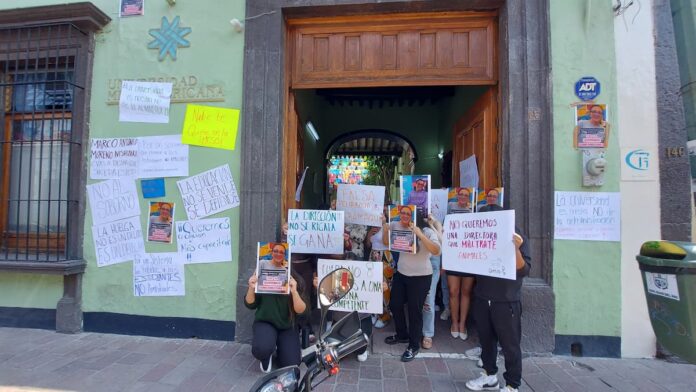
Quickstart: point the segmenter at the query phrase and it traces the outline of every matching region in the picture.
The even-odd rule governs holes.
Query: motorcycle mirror
[[[339,268],[328,274],[323,278],[319,284],[318,289],[319,300],[322,308],[328,309],[332,305],[337,302],[347,294],[352,289],[354,282],[353,274],[347,268]]]

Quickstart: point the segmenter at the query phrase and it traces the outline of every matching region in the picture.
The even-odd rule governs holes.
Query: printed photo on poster
[[[289,248],[287,243],[275,242],[259,242],[257,248],[257,267],[256,272],[257,276],[256,293],[275,294],[289,294],[290,265],[289,261],[291,257]]]
[[[449,188],[448,195],[447,214],[472,213],[476,202],[476,188],[470,187],[457,187],[453,188]]]
[[[504,205],[504,191],[503,187],[499,187],[495,188],[488,188],[484,190],[479,190],[476,203],[476,212],[483,212],[494,211],[503,209]]]
[[[389,244],[389,250],[392,251],[416,254],[416,239],[415,234],[411,228],[410,224],[416,225],[416,205],[390,205],[389,222],[390,231]]]
[[[608,109],[606,104],[586,104],[576,106],[575,111],[575,126],[573,134],[573,148],[607,148],[608,144],[611,126],[608,121]]]
[[[120,0],[120,17],[135,16],[144,15],[144,0]]]
[[[153,242],[172,243],[172,234],[174,210],[174,202],[150,202],[149,213],[149,218],[147,238],[149,242]]]
[[[426,215],[430,214],[430,192],[431,186],[430,175],[412,175],[408,176],[400,176],[401,186],[401,196],[400,200],[402,205],[414,205],[419,209],[426,210]]]

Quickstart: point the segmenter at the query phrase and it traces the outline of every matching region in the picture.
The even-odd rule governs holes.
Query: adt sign
[[[579,98],[584,101],[593,100],[599,95],[601,91],[601,87],[599,82],[596,78],[587,76],[583,77],[575,83],[575,95]]]

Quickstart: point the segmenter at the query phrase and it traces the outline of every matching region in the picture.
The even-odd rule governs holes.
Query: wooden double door
[[[471,109],[457,123],[453,132],[453,184],[458,184],[459,177],[458,162],[473,154],[477,156],[483,186],[499,185],[497,146],[498,142],[497,119],[497,15],[496,11],[476,12],[456,12],[393,14],[287,19],[285,78],[283,194],[282,211],[296,207],[295,190],[304,165],[298,152],[303,127],[296,112],[294,90],[346,87],[443,86],[488,85],[487,91]]]

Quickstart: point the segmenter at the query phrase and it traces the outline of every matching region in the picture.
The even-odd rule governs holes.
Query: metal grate
[[[70,23],[29,27],[0,29],[0,77],[2,120],[0,127],[0,158],[2,179],[0,186],[0,258],[9,261],[63,261],[71,258],[68,247],[71,230],[79,230],[73,223],[74,211],[79,205],[70,181],[78,181],[80,173],[71,173],[71,159],[81,151],[82,136],[73,115],[76,93],[84,89],[84,70],[78,68],[85,33]]]

